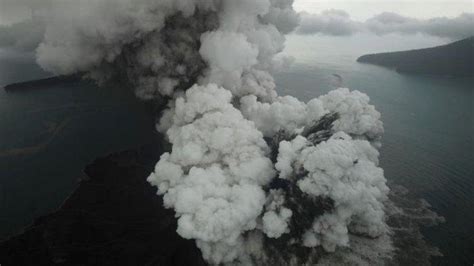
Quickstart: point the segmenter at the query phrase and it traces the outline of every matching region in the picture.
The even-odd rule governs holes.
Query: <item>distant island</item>
[[[358,58],[356,62],[366,63],[393,68],[399,73],[432,75],[458,77],[470,77],[474,76],[474,36],[462,40],[445,45],[430,48],[413,50],[396,52],[382,53],[365,55]]]
[[[47,78],[36,80],[15,83],[4,86],[4,90],[8,92],[28,90],[31,89],[48,88],[48,87],[59,83],[63,83],[67,84],[71,83],[75,83],[81,80],[81,76],[79,75],[71,75],[67,76],[55,76]]]

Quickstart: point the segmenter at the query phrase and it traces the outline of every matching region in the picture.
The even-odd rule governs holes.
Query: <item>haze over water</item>
[[[291,68],[276,75],[280,94],[289,94],[306,101],[340,86],[359,90],[369,95],[372,103],[382,114],[385,130],[381,155],[381,164],[389,181],[406,186],[417,196],[426,199],[437,213],[445,217],[448,222],[425,231],[426,237],[446,255],[436,261],[446,264],[469,264],[473,262],[474,185],[474,152],[473,79],[456,79],[402,75],[387,69],[355,62],[358,56],[367,53],[426,47],[441,44],[446,41],[437,38],[396,36],[377,37],[358,35],[350,38],[289,36],[287,53],[295,57],[296,61]],[[59,205],[71,191],[81,176],[82,167],[96,157],[142,144],[151,135],[152,121],[143,115],[145,111],[135,99],[125,92],[99,89],[85,82],[71,87],[58,86],[49,89],[10,94],[0,91],[0,152],[9,151],[23,147],[44,147],[35,152],[2,157],[0,162],[1,194],[1,208],[5,210],[4,217],[0,222],[5,223],[6,230],[0,232],[0,237],[19,230],[36,216],[48,213]],[[33,61],[27,57],[13,56],[7,62],[3,53],[0,62],[0,85],[47,75],[35,67],[29,67]],[[59,166],[52,172],[51,164]],[[75,119],[74,123],[68,123],[69,119]]]

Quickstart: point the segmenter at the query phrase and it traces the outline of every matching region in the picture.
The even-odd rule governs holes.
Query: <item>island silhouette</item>
[[[474,76],[474,36],[445,45],[429,48],[405,51],[381,53],[364,55],[358,58],[356,62],[367,63],[391,68],[400,73],[458,77],[470,77]]]

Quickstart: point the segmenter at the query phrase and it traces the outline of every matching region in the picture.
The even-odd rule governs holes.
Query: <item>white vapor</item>
[[[338,36],[352,35],[358,32],[369,32],[380,35],[392,33],[407,34],[418,34],[418,33],[445,38],[449,38],[454,40],[469,37],[474,35],[474,13],[465,13],[453,18],[440,17],[422,20],[408,17],[389,12],[385,12],[377,15],[363,22],[353,20],[348,13],[342,10],[327,10],[319,14],[301,13],[301,24],[296,31],[299,34],[320,34]]]
[[[100,83],[118,79],[133,87],[137,97],[167,105],[157,124],[157,130],[165,134],[173,149],[162,156],[147,181],[158,188],[158,194],[163,196],[165,207],[174,209],[178,222],[177,233],[185,238],[195,240],[205,259],[212,264],[297,264],[313,262],[323,255],[349,247],[359,238],[375,238],[383,240],[385,245],[378,255],[385,258],[391,252],[389,235],[384,208],[388,191],[382,169],[378,167],[378,149],[383,131],[380,115],[369,102],[368,95],[342,88],[305,103],[293,97],[277,95],[272,71],[288,62],[279,54],[284,50],[285,34],[292,32],[298,25],[300,18],[292,8],[293,0],[97,0],[81,6],[80,13],[69,7],[48,20],[44,38],[37,50],[37,61],[46,70],[63,75],[79,73]],[[302,249],[308,256],[297,256]],[[360,260],[375,260],[352,255]],[[278,247],[278,255],[269,251]]]

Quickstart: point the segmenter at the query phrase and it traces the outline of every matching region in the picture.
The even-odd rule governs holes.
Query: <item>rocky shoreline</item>
[[[2,265],[205,265],[200,252],[193,241],[182,239],[176,232],[176,221],[173,210],[164,209],[161,197],[156,196],[156,189],[149,185],[146,179],[161,154],[170,147],[160,136],[151,143],[136,149],[115,153],[96,160],[85,168],[86,177],[82,180],[77,188],[57,211],[37,219],[22,233],[0,243],[0,256]]]

